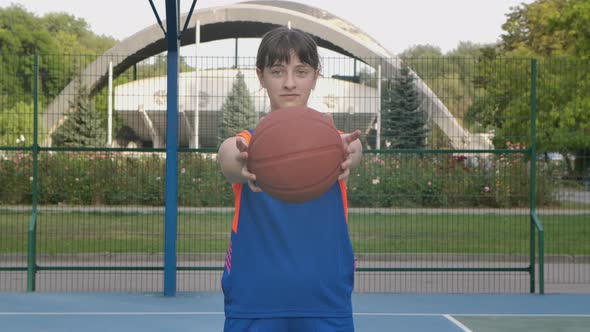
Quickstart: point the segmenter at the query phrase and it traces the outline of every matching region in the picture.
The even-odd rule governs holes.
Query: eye
[[[283,71],[282,69],[278,68],[274,68],[272,69],[271,70],[271,75],[275,76],[279,76],[282,75]]]
[[[300,69],[296,71],[296,74],[300,76],[306,76],[308,74],[308,70],[304,69]]]

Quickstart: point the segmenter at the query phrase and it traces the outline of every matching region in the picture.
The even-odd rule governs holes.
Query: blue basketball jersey
[[[324,194],[316,199],[303,203],[286,203],[275,199],[263,192],[258,193],[252,192],[247,184],[233,184],[235,199],[235,212],[222,281],[225,303],[226,318],[328,317],[352,317],[351,296],[354,280],[354,257],[348,230],[347,213],[346,186],[342,181],[338,181]],[[249,142],[252,133],[245,131],[240,134]]]

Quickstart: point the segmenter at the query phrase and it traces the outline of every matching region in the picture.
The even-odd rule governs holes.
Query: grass
[[[562,209],[581,210],[590,210],[590,203],[572,202],[567,201],[563,202],[560,202],[559,208]]]
[[[355,213],[348,216],[352,242],[356,253],[419,253],[444,254],[528,254],[530,225],[528,215],[500,215],[480,213],[466,214],[445,213],[435,214],[426,213],[404,214]],[[105,213],[59,212],[53,213],[45,212],[39,214],[37,228],[37,253],[44,254],[104,253],[159,253],[163,252],[164,218],[163,213],[129,213],[115,212]],[[227,247],[232,219],[232,213],[189,213],[179,212],[177,245],[179,253],[224,253]],[[590,255],[590,215],[549,215],[540,217],[545,230],[546,255]],[[27,232],[31,214],[23,212],[0,211],[0,254],[27,253]]]

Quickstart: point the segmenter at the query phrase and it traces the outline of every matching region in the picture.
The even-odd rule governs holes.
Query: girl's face
[[[271,112],[286,107],[300,107],[307,106],[308,99],[312,90],[315,86],[319,71],[307,64],[302,63],[295,53],[291,53],[290,59],[289,63],[278,63],[269,67],[265,67],[262,71],[257,68],[257,73],[261,86],[266,89],[270,100]]]

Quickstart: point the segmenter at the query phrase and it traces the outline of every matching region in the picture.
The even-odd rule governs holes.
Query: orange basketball
[[[300,203],[315,199],[330,189],[341,173],[341,164],[345,158],[345,153],[340,135],[331,118],[315,110],[305,107],[292,107],[273,111],[263,118],[256,128],[249,144],[247,166],[249,171],[256,175],[256,182],[266,193],[279,200],[291,203]]]

